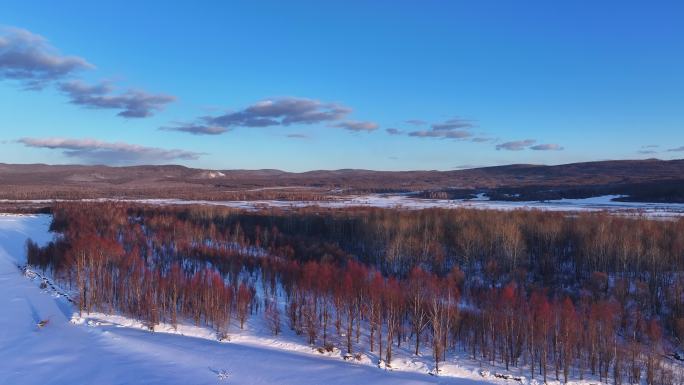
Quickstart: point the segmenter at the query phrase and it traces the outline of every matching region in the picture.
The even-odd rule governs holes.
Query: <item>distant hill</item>
[[[552,166],[520,164],[449,171],[378,171],[354,169],[320,170],[296,173],[270,169],[256,170],[204,170],[175,165],[114,167],[90,165],[0,164],[0,199],[98,198],[103,197],[214,199],[322,199],[331,194],[379,192],[413,192],[425,197],[466,197],[479,192],[484,192],[497,199],[554,199],[560,197],[583,197],[609,193],[613,194],[630,195],[630,199],[649,201],[684,201],[684,160],[620,160],[576,163]]]

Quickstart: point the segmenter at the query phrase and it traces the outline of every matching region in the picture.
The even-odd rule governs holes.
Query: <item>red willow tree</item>
[[[529,366],[530,376],[541,375],[545,382],[551,374],[567,382],[574,375],[584,376],[585,369],[602,380],[627,378],[638,381],[643,367],[647,384],[666,384],[670,375],[660,361],[663,335],[679,333],[675,327],[683,317],[682,295],[684,283],[675,273],[683,269],[676,255],[684,255],[683,221],[663,223],[585,214],[570,218],[554,213],[500,213],[460,210],[429,210],[409,212],[399,210],[273,211],[258,213],[204,207],[176,208],[81,203],[55,205],[52,228],[64,235],[42,249],[29,241],[28,262],[52,272],[55,279],[76,290],[79,311],[116,311],[145,321],[152,328],[161,321],[176,325],[185,320],[213,327],[222,339],[235,319],[241,329],[260,308],[273,335],[280,334],[279,298],[284,300],[290,327],[307,338],[309,344],[331,350],[335,342],[349,354],[369,350],[391,366],[395,345],[408,344],[414,355],[430,349],[437,373],[449,350],[469,352],[472,357],[509,367]],[[260,282],[264,298],[257,298],[256,282]]]

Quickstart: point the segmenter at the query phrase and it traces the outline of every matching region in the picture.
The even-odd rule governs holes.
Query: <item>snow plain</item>
[[[192,204],[221,206],[244,209],[275,208],[296,208],[314,206],[329,208],[364,207],[396,208],[412,210],[434,208],[459,209],[457,208],[506,211],[515,210],[532,210],[570,212],[605,212],[615,215],[642,217],[656,219],[675,219],[684,216],[684,203],[660,203],[624,202],[612,200],[622,196],[616,195],[610,195],[581,199],[566,199],[542,201],[494,201],[489,199],[481,194],[473,199],[458,199],[454,200],[438,199],[423,199],[404,194],[373,194],[367,195],[352,196],[324,201],[289,201],[267,200],[243,201],[217,201],[195,200],[165,199],[151,199],[131,200],[138,203],[165,205],[188,205]]]
[[[632,216],[642,216],[650,218],[676,218],[684,216],[684,203],[668,203],[624,202],[613,200],[623,196],[617,195],[609,195],[580,199],[565,199],[541,201],[499,201],[489,200],[487,196],[480,194],[474,199],[457,199],[453,200],[439,199],[426,199],[416,198],[408,194],[369,194],[367,195],[347,196],[321,201],[290,201],[268,200],[232,201],[185,200],[179,199],[122,199],[110,198],[82,200],[88,202],[119,201],[159,205],[208,205],[221,206],[244,209],[277,208],[285,209],[315,206],[327,208],[366,207],[413,209],[444,208],[450,209],[465,208],[489,210],[533,210],[575,212],[587,211],[592,212],[606,212],[617,215]],[[0,200],[3,203],[27,203],[50,204],[53,200]]]
[[[429,363],[429,356],[423,360],[397,359],[397,366],[404,369],[392,371],[379,369],[367,359],[360,362],[345,362],[337,355],[321,355],[293,336],[275,339],[259,328],[258,323],[250,324],[244,334],[233,334],[231,342],[217,342],[208,329],[191,326],[180,327],[177,331],[161,324],[157,332],[146,331],[138,322],[123,317],[95,314],[80,319],[74,316],[73,307],[66,299],[39,287],[39,280],[27,278],[17,266],[25,263],[24,243],[28,237],[42,244],[52,239],[48,229],[51,217],[44,215],[0,215],[0,384],[24,385],[125,384],[298,384],[449,384],[470,385],[505,382],[496,378],[481,378],[477,367],[461,368],[454,364],[444,367],[452,376],[431,376],[426,374],[424,361]],[[49,320],[46,326],[39,327],[38,322]]]

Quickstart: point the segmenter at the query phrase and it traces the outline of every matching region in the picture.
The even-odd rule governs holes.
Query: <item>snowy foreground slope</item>
[[[137,328],[111,324],[101,324],[91,328],[88,323],[78,324],[71,322],[73,308],[65,299],[53,296],[38,287],[36,282],[25,277],[16,266],[25,262],[24,243],[28,237],[40,243],[47,242],[52,236],[47,232],[50,216],[0,215],[0,384],[24,385],[79,384],[270,384],[465,384],[505,383],[494,379],[490,382],[476,378],[433,377],[422,373],[402,371],[386,371],[367,364],[345,362],[335,357],[327,357],[267,344],[259,344],[257,338],[234,338],[232,342],[222,343],[212,340],[165,333],[153,333]],[[50,320],[45,327],[40,328],[36,325],[43,320]]]

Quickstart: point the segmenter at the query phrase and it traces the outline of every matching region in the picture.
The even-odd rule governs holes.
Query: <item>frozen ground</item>
[[[282,208],[292,208],[312,206],[339,208],[359,206],[386,208],[420,209],[431,208],[464,208],[506,210],[538,210],[575,212],[584,211],[598,212],[603,211],[618,215],[637,216],[643,216],[653,218],[675,218],[684,216],[684,203],[659,203],[627,202],[613,201],[620,195],[610,195],[581,199],[566,199],[542,201],[492,201],[482,194],[473,199],[466,200],[418,199],[405,194],[371,194],[365,195],[341,197],[325,201],[285,201],[273,200],[227,201],[187,200],[173,199],[99,199],[83,201],[126,201],[140,203],[164,205],[168,204],[177,205],[188,205],[193,204],[212,205],[248,209],[273,207]],[[0,200],[5,203],[36,203],[47,204],[52,200],[28,200],[24,201]]]
[[[598,212],[603,211],[618,215],[641,216],[653,218],[676,218],[684,215],[684,204],[672,203],[653,203],[625,202],[613,201],[619,195],[611,195],[581,199],[567,199],[543,201],[491,201],[481,194],[474,199],[461,200],[421,199],[405,195],[373,194],[347,197],[326,201],[279,201],[275,200],[239,201],[216,201],[165,199],[154,199],[136,200],[134,202],[154,204],[197,204],[214,205],[248,209],[267,207],[277,207],[281,208],[315,206],[337,208],[360,206],[370,207],[416,209],[435,208],[466,208],[500,210],[538,210],[575,212],[586,211]]]
[[[421,360],[399,358],[396,365],[403,370],[388,371],[377,368],[367,356],[360,362],[345,362],[336,354],[322,355],[303,344],[300,337],[285,335],[277,340],[270,337],[255,320],[241,336],[233,332],[231,342],[218,343],[208,329],[191,326],[180,327],[178,332],[162,325],[157,333],[146,331],[135,321],[121,317],[97,314],[82,319],[74,318],[72,306],[63,298],[38,287],[39,280],[26,278],[16,266],[25,262],[23,247],[27,236],[43,244],[51,238],[47,232],[50,216],[0,215],[0,384],[24,385],[81,384],[259,384],[458,384],[469,385],[506,382],[496,379],[482,379],[476,366],[467,369],[451,364],[444,367],[449,374],[461,377],[433,376],[425,374],[426,366]],[[46,320],[48,325],[39,328],[38,323]]]

